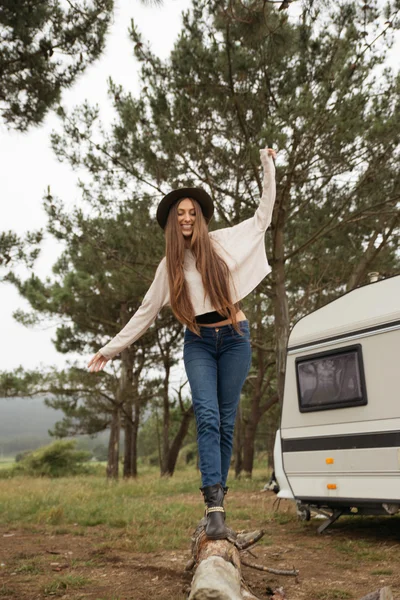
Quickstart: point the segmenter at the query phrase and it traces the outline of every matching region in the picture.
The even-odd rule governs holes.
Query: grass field
[[[190,538],[203,510],[198,474],[193,468],[177,471],[173,478],[160,479],[157,469],[143,469],[137,481],[107,482],[104,477],[96,476],[50,480],[21,477],[0,480],[0,600],[40,600],[56,596],[73,600],[147,600],[153,596],[169,600],[183,600],[192,575],[183,570],[190,555]],[[260,599],[266,597],[266,589],[283,586],[288,600],[334,600],[338,598],[357,600],[367,593],[386,585],[391,585],[395,598],[400,598],[400,518],[342,518],[321,537],[315,532],[321,521],[299,522],[292,502],[283,500],[278,510],[273,493],[261,493],[266,477],[265,469],[257,467],[252,480],[232,480],[226,502],[229,525],[237,531],[264,528],[266,534],[254,551],[254,556],[246,555],[247,560],[281,569],[296,567],[301,572],[297,580],[244,568],[244,576]]]
[[[3,469],[7,469],[11,468],[14,463],[15,465],[15,459],[12,457],[0,457],[0,470]]]
[[[146,470],[136,481],[106,481],[104,477],[97,476],[54,479],[47,479],[19,477],[0,481],[0,505],[1,523],[9,525],[48,525],[57,526],[72,525],[83,528],[102,525],[112,528],[128,529],[133,541],[133,549],[142,552],[148,552],[160,547],[166,549],[178,548],[187,540],[188,530],[200,519],[203,505],[199,487],[199,477],[194,469],[177,471],[173,478],[160,478],[156,468]],[[256,472],[253,480],[242,480],[234,483],[235,490],[250,492],[260,490],[265,480],[264,472]],[[230,514],[232,526],[243,525],[248,517],[241,507],[233,506]],[[264,522],[267,517],[262,502],[253,517]],[[176,527],[178,521],[181,527]]]

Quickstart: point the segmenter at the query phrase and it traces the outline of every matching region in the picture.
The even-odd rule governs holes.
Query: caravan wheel
[[[309,506],[301,503],[297,503],[297,514],[300,520],[305,521],[309,521],[311,517],[311,512]]]

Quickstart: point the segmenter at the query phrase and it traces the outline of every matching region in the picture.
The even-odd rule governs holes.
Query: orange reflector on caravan
[[[337,489],[337,485],[335,484],[327,484],[327,488],[331,490]]]
[[[334,459],[332,458],[326,458],[326,464],[334,464]]]

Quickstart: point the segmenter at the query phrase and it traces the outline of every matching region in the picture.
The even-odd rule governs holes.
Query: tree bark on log
[[[188,600],[261,600],[252,593],[242,576],[242,564],[261,570],[282,575],[298,576],[298,570],[278,570],[255,564],[251,564],[241,560],[240,553],[256,543],[265,534],[262,530],[245,534],[237,534],[228,528],[229,539],[219,540],[209,540],[204,531],[206,520],[204,517],[199,523],[194,534],[192,548],[192,558],[186,567],[186,571],[196,568],[191,584]],[[388,586],[365,596],[359,600],[393,600],[392,592]],[[285,598],[284,590],[280,588],[274,592],[273,598]]]
[[[393,596],[390,587],[386,587],[379,590],[378,590],[367,595],[360,599],[361,600],[393,600]]]
[[[190,569],[196,566],[196,570],[192,581],[190,594],[188,600],[260,600],[250,590],[243,579],[241,567],[240,551],[254,544],[263,536],[264,532],[260,531],[238,536],[234,531],[228,529],[229,533],[229,539],[219,540],[209,540],[205,534],[204,528],[207,520],[202,518],[194,534],[192,550],[192,560],[186,569]]]

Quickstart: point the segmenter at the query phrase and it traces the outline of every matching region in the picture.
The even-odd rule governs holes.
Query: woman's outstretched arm
[[[260,151],[261,160],[263,168],[263,189],[259,205],[253,217],[247,219],[233,226],[220,229],[210,232],[210,237],[225,248],[230,254],[235,255],[242,249],[244,239],[255,236],[259,233],[265,232],[270,225],[276,194],[275,172],[274,159],[277,153],[271,148],[267,148]]]
[[[255,214],[257,225],[262,231],[266,231],[271,223],[273,209],[275,201],[276,195],[275,170],[274,161],[276,157],[276,152],[271,148],[260,150],[260,156],[263,169],[263,189],[259,205]]]
[[[96,372],[102,370],[110,359],[118,354],[133,343],[143,335],[155,320],[162,307],[169,303],[169,288],[165,260],[163,259],[157,269],[155,277],[139,308],[126,325],[117,335],[94,355],[88,363],[88,367],[91,372]]]

